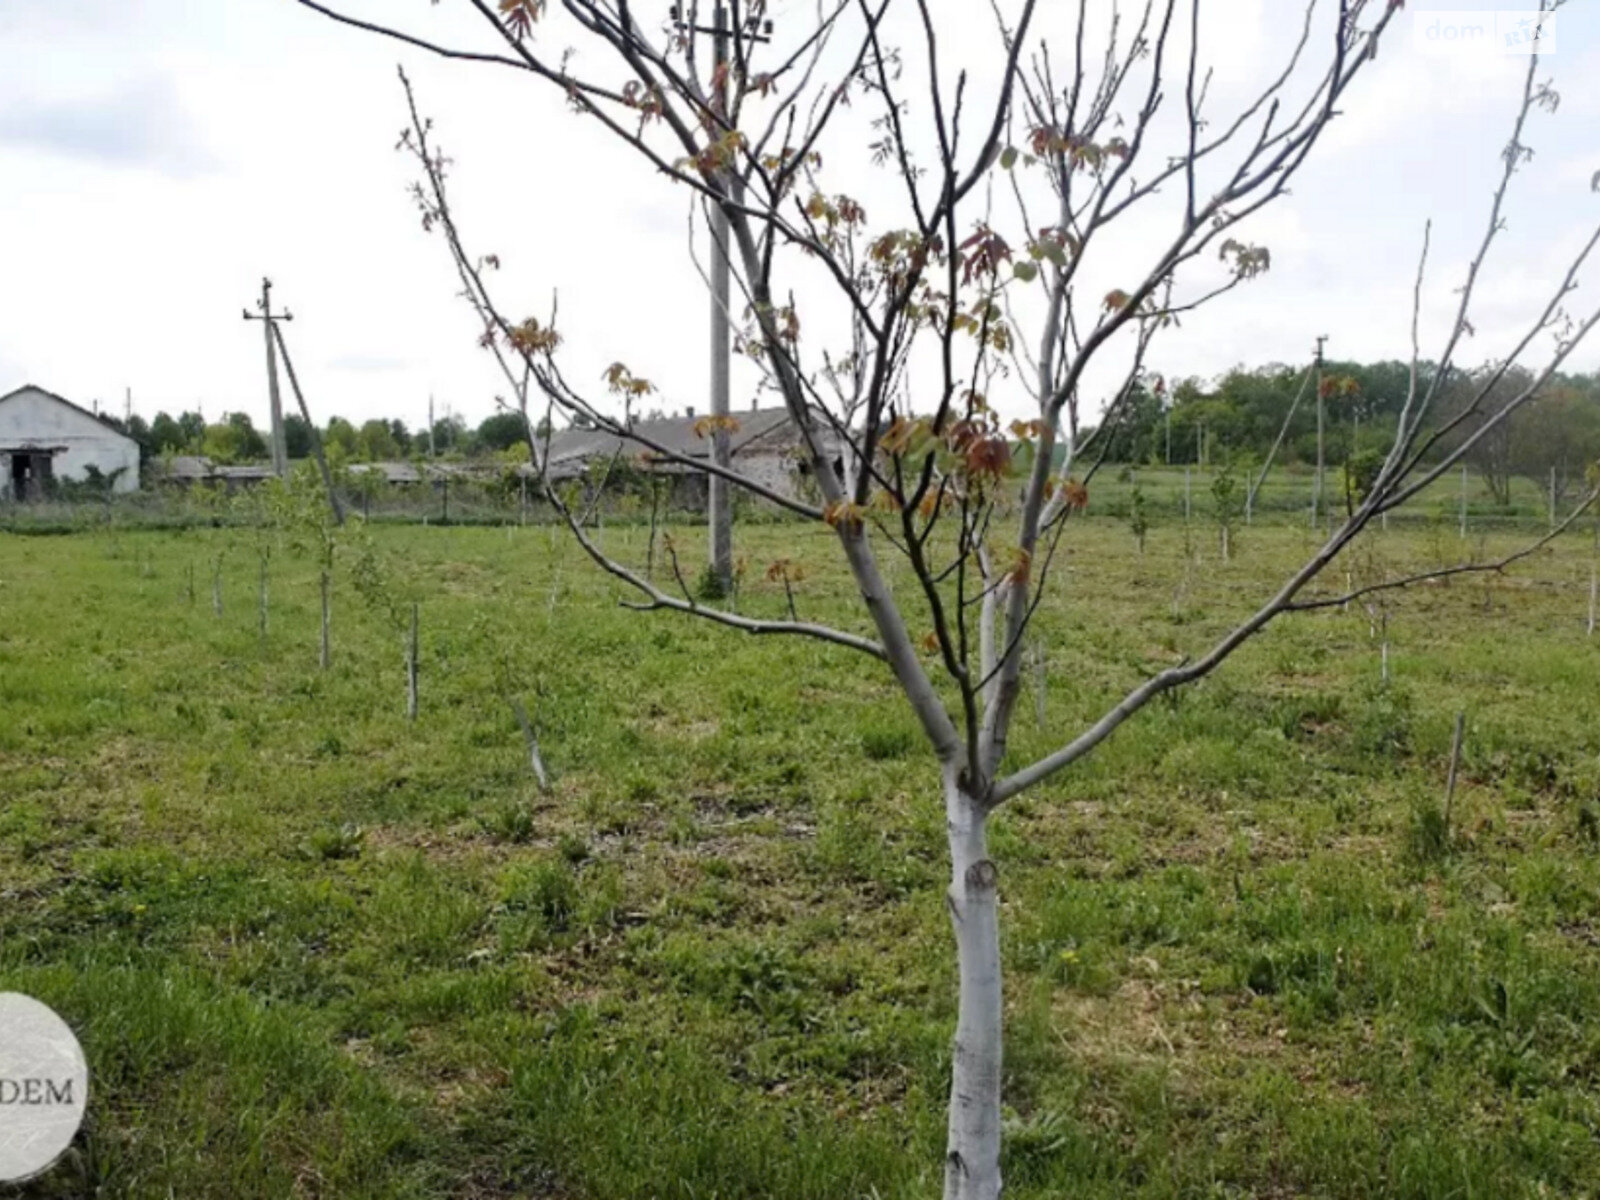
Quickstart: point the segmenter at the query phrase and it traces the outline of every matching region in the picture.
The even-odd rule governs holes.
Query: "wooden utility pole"
[[[1327,334],[1316,338],[1315,363],[1316,413],[1317,419],[1317,457],[1313,492],[1312,523],[1313,531],[1319,527],[1324,501],[1325,455],[1325,404],[1323,393],[1324,344],[1328,339]]]
[[[292,320],[292,314],[286,311],[275,313],[270,308],[271,280],[264,277],[262,283],[262,295],[258,303],[260,314],[252,314],[246,309],[243,314],[245,320],[263,320],[267,367],[271,424],[271,452],[274,473],[280,478],[287,476],[287,453],[277,369],[277,348],[274,333],[274,322]]]
[[[711,375],[712,463],[723,472],[731,468],[730,422],[731,316],[730,306],[731,274],[729,251],[730,232],[727,208],[720,201],[711,207]],[[738,58],[743,66],[744,45],[771,40],[772,21],[761,22],[759,14],[740,22],[737,0],[729,0],[731,10],[717,0],[711,27],[685,22],[682,5],[671,5],[670,15],[679,31],[711,34],[714,49],[713,98],[714,116],[726,127],[731,120],[728,90],[730,33],[739,41]],[[724,596],[733,590],[733,573],[731,485],[723,474],[709,473],[708,497],[711,571]],[[718,172],[722,194],[734,204],[742,200],[742,184],[737,169]],[[757,0],[757,13],[764,6]]]

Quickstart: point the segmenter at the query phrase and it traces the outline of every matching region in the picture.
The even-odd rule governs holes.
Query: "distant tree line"
[[[1279,462],[1313,464],[1317,455],[1317,388],[1305,380],[1308,367],[1275,364],[1256,368],[1237,367],[1211,383],[1191,377],[1169,384],[1154,381],[1134,387],[1109,432],[1108,460],[1122,463],[1219,465],[1228,460],[1263,462],[1283,430],[1298,393],[1301,399],[1279,449]],[[1553,376],[1536,402],[1525,406],[1472,450],[1470,461],[1500,503],[1509,503],[1512,479],[1520,476],[1545,484],[1553,471],[1563,495],[1600,457],[1600,374]],[[1396,361],[1372,363],[1326,361],[1322,371],[1325,462],[1336,469],[1390,446],[1410,382],[1410,364]],[[1443,384],[1432,420],[1436,426],[1456,419],[1486,378],[1482,372],[1454,369]],[[1533,380],[1526,371],[1513,369],[1494,387],[1485,410],[1525,389]],[[1438,449],[1448,451],[1477,427],[1470,414]],[[1426,389],[1436,367],[1423,363],[1418,386]]]
[[[370,419],[358,425],[340,416],[332,417],[320,432],[330,456],[344,462],[396,461],[433,454],[451,458],[469,458],[514,452],[526,442],[520,415],[500,411],[473,427],[454,414],[434,421],[432,443],[426,426],[412,432],[403,420]],[[269,432],[258,429],[247,412],[225,413],[220,421],[208,423],[198,411],[182,412],[176,417],[163,410],[148,422],[137,414],[126,420],[104,413],[100,420],[138,441],[144,463],[170,455],[199,455],[227,465],[270,460]],[[284,431],[289,458],[306,458],[312,454],[312,427],[297,414],[287,414]]]

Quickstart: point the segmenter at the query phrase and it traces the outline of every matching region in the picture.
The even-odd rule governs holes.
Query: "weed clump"
[[[357,824],[347,823],[335,829],[327,829],[314,832],[307,841],[307,850],[312,858],[326,861],[330,860],[353,859],[360,855],[364,842],[365,831]]]

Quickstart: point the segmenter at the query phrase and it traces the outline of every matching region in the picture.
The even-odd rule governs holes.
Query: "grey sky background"
[[[260,327],[240,320],[266,272],[297,319],[286,333],[315,414],[424,420],[429,395],[475,424],[504,389],[480,349],[442,245],[423,233],[405,189],[415,172],[394,146],[405,118],[394,66],[404,63],[453,160],[455,203],[474,248],[503,258],[501,296],[512,314],[544,313],[559,288],[570,377],[587,387],[616,358],[659,383],[662,407],[705,406],[707,299],[687,252],[689,200],[535,81],[507,70],[451,64],[333,25],[289,0],[125,0],[0,0],[0,393],[26,382],[119,411],[130,387],[135,411],[266,412]],[[1330,355],[1366,359],[1409,356],[1410,289],[1425,220],[1435,221],[1423,345],[1436,344],[1483,221],[1526,58],[1425,55],[1414,39],[1415,0],[1294,189],[1244,232],[1273,249],[1273,270],[1157,342],[1149,362],[1167,376],[1214,376],[1233,365],[1304,361],[1317,334],[1330,334]],[[1561,10],[1556,52],[1541,65],[1563,96],[1559,112],[1533,118],[1534,163],[1519,177],[1467,360],[1485,357],[1516,332],[1600,217],[1590,180],[1600,168],[1600,12],[1591,0]],[[1220,0],[1201,37],[1219,115],[1275,70],[1299,27],[1299,5],[1276,0]],[[486,29],[444,0],[348,0],[347,10],[386,18],[455,44],[489,46]],[[952,62],[969,57],[980,95],[996,41],[987,3],[942,0],[941,31]],[[1091,278],[1092,288],[1118,286],[1165,228],[1159,207],[1134,224]],[[875,219],[893,201],[888,182],[854,173],[833,185],[861,196]],[[804,0],[777,0],[780,32],[799,30],[810,7]],[[1045,27],[1071,32],[1062,15],[1076,7],[1045,0]],[[1028,403],[1020,392],[994,396],[1007,415],[1023,415]],[[735,408],[749,405],[754,376],[736,377]],[[1599,341],[1575,359],[1584,370],[1600,367]],[[1600,295],[1599,268],[1585,273],[1591,308]],[[633,0],[640,18],[656,0]],[[1492,7],[1453,0],[1451,10]]]

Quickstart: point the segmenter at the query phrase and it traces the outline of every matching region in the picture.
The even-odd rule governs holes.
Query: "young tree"
[[[1589,240],[1481,394],[1448,420],[1436,418],[1437,372],[1423,379],[1415,333],[1408,391],[1387,456],[1364,500],[1247,619],[1179,664],[1141,682],[1037,762],[1012,764],[1007,743],[1022,682],[1024,640],[1060,544],[1081,510],[1119,406],[1143,377],[1150,341],[1179,317],[1268,269],[1269,250],[1243,240],[1243,223],[1282,196],[1376,52],[1401,0],[1349,0],[1306,7],[1295,44],[1256,96],[1232,111],[1215,111],[1200,53],[1204,4],[1146,0],[1126,20],[1033,0],[996,0],[997,51],[981,77],[955,68],[931,0],[823,0],[814,19],[779,42],[759,41],[736,5],[728,63],[710,80],[698,70],[694,6],[685,27],[640,23],[642,5],[621,0],[458,0],[481,20],[492,47],[464,49],[343,15],[317,0],[302,5],[443,56],[523,73],[640,155],[647,176],[682,189],[728,217],[737,288],[751,319],[741,338],[801,432],[821,503],[804,503],[732,470],[653,443],[564,373],[556,317],[513,317],[493,291],[498,257],[470,251],[447,196],[446,161],[406,84],[412,122],[403,139],[424,173],[415,193],[427,228],[440,232],[524,418],[535,469],[549,465],[533,426],[540,406],[623,437],[658,459],[706,470],[830,531],[862,601],[862,629],[750,616],[700,602],[686,587],[663,587],[604,550],[557,487],[543,491],[592,561],[637,592],[636,608],[681,612],[753,634],[812,637],[874,657],[897,681],[939,764],[950,857],[948,906],[956,941],[959,987],[944,1174],[946,1200],[991,1200],[1000,1194],[1002,1006],[997,867],[987,851],[987,821],[1000,805],[1084,757],[1154,698],[1204,677],[1282,614],[1340,604],[1357,595],[1312,594],[1310,586],[1376,516],[1414,496],[1525,405],[1600,316],[1567,319],[1561,306],[1600,234]],[[1464,334],[1512,180],[1528,156],[1523,132],[1535,108],[1555,105],[1531,62],[1487,227],[1438,361],[1448,367]],[[1491,391],[1542,332],[1558,340],[1529,386],[1504,399]],[[1037,416],[1005,428],[987,398],[1005,377],[1022,382]],[[1088,429],[1090,370],[1113,373],[1112,404]],[[879,563],[886,553],[905,559],[914,595],[894,594]],[[621,362],[607,376],[625,401],[650,389]],[[859,193],[875,167],[893,184],[875,193],[873,222]],[[1117,272],[1119,287],[1089,290],[1096,260]],[[1416,582],[1416,576],[1376,580],[1357,596]],[[1065,35],[1052,51],[1038,25],[1048,17]],[[1133,214],[1146,231],[1132,242],[1115,239]],[[1505,560],[1447,567],[1436,573],[1492,569]]]

